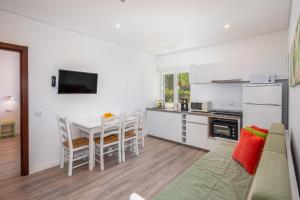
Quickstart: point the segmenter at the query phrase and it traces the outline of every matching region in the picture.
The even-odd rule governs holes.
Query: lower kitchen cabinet
[[[164,112],[148,110],[146,115],[147,123],[147,131],[149,135],[153,135],[153,136],[165,139],[176,142],[181,142],[182,133],[181,118],[182,120],[181,113]]]
[[[192,146],[204,149],[207,149],[208,141],[207,143],[208,135],[208,117],[204,116],[190,115],[192,116],[187,116],[187,125],[186,130],[187,128],[186,135],[186,144]]]
[[[207,147],[207,138],[208,136],[207,125],[188,122],[187,123],[187,129],[186,140],[186,144],[196,147],[206,149]]]
[[[208,120],[208,116],[189,114],[185,114],[187,118],[183,118],[181,113],[171,112],[164,112],[148,110],[146,116],[147,122],[147,132],[148,134],[156,137],[165,139],[176,142],[203,149],[209,149],[214,145],[208,142],[209,129]],[[185,123],[181,122],[185,120]]]

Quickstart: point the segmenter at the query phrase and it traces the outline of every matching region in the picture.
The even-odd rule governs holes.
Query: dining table
[[[78,129],[81,133],[84,133],[88,135],[89,143],[89,169],[90,171],[93,170],[94,166],[94,144],[94,140],[95,134],[100,134],[102,126],[102,118],[101,116],[99,117],[92,117],[74,120],[72,122],[73,126]],[[126,119],[129,120],[133,120],[137,118],[133,117],[130,117]]]

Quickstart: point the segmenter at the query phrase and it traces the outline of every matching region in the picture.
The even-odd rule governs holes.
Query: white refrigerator
[[[272,123],[282,123],[282,84],[278,83],[274,84],[247,84],[243,85],[243,127],[252,125],[256,125],[260,127],[269,129]]]

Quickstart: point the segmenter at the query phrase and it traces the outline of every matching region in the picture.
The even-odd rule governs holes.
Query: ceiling
[[[12,12],[79,32],[110,41],[123,46],[148,53],[157,55],[167,53],[224,42],[275,31],[286,29],[288,26],[290,7],[290,0],[127,0],[126,4],[118,0],[0,0],[0,9]],[[231,24],[229,29],[223,28],[227,24]],[[118,23],[119,28],[115,27]]]

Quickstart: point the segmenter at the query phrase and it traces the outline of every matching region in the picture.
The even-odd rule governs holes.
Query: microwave
[[[212,108],[212,102],[210,101],[206,101],[204,102],[191,102],[190,105],[190,111],[193,112],[210,112]]]

